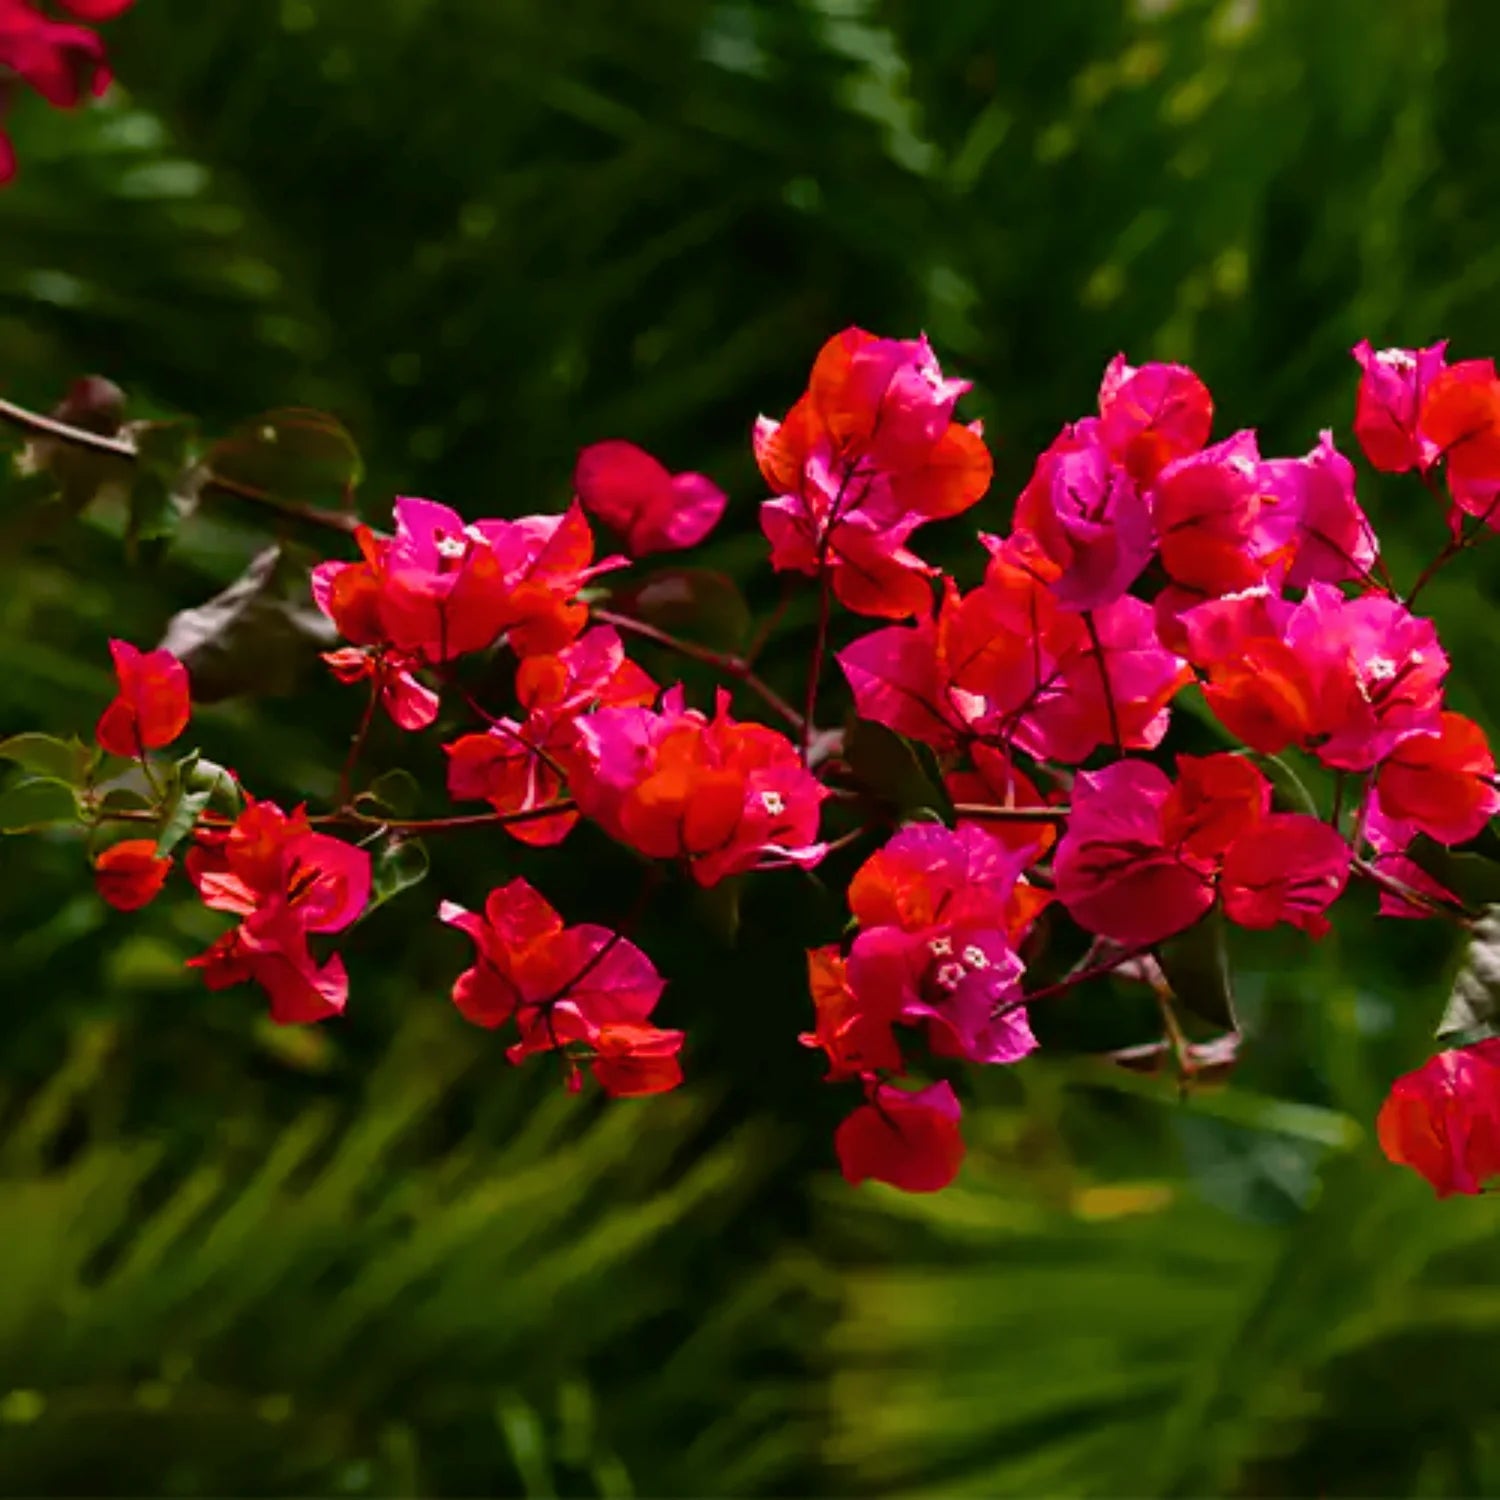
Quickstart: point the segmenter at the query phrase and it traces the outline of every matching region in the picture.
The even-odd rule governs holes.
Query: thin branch
[[[1031,1004],[1067,993],[1083,983],[1111,974],[1129,962],[1151,952],[1151,945],[1142,945],[1125,950],[1106,961],[1088,968],[1077,970],[1055,983],[1001,1004],[992,1013],[992,1018],[997,1020]]]
[[[591,611],[594,618],[623,632],[651,642],[712,668],[741,683],[800,735],[806,733],[806,721],[798,712],[756,674],[744,658],[734,654],[720,652],[680,638],[631,616],[595,607]]]
[[[970,818],[975,820],[1005,823],[1032,823],[1063,824],[1072,813],[1069,806],[1009,807],[984,804],[960,803],[954,805],[953,810],[956,818]]]
[[[826,545],[819,556],[819,606],[813,648],[809,664],[802,719],[802,761],[807,766],[811,755],[818,690],[822,673],[831,611],[831,581]]]
[[[139,461],[139,453],[128,437],[112,437],[88,431],[40,414],[0,398],[0,422],[38,438],[47,439],[133,464]],[[272,509],[290,519],[348,535],[353,534],[361,524],[355,515],[329,510],[276,496],[210,471],[204,473],[201,489]]]
[[[351,808],[332,813],[311,815],[308,820],[311,825],[324,828],[377,829],[404,835],[427,835],[478,828],[519,825],[574,811],[577,807],[572,799],[564,798],[538,806],[507,813],[492,812],[431,819],[404,819],[379,816]],[[160,823],[160,814],[148,809],[101,809],[93,820],[95,826],[109,822]],[[232,826],[233,820],[221,814],[205,814],[201,821],[211,827],[222,829]]]

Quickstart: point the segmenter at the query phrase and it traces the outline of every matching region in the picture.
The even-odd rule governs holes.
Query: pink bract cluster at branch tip
[[[1356,493],[1356,465],[1325,429],[1302,455],[1265,456],[1248,428],[1214,437],[1214,402],[1202,378],[1181,364],[1110,362],[1093,411],[1062,428],[1019,489],[1008,532],[972,532],[960,582],[914,548],[987,494],[993,467],[978,424],[954,418],[970,383],[945,375],[926,339],[888,340],[852,327],[825,343],[786,418],[755,424],[752,449],[771,494],[759,511],[773,570],[807,577],[820,606],[798,712],[754,666],[770,626],[742,656],[671,634],[643,612],[652,579],[613,589],[615,571],[702,542],[726,514],[726,495],[702,474],[677,473],[624,439],[584,449],[562,514],[472,520],[433,500],[397,499],[390,534],[358,528],[357,555],[316,566],[311,591],[344,643],[324,657],[335,678],[367,694],[334,809],[317,815],[244,796],[229,773],[154,759],[189,723],[189,676],[172,655],[111,642],[120,691],[97,723],[100,748],[133,763],[134,812],[85,791],[99,893],[123,912],[146,906],[169,879],[175,842],[200,899],[237,923],[192,964],[213,988],[254,980],[281,1024],[324,1020],[345,1008],[349,976],[329,941],[368,910],[374,879],[370,846],[458,828],[485,829],[503,866],[521,845],[554,846],[589,821],[643,865],[642,907],[661,879],[737,891],[737,876],[777,869],[848,908],[805,956],[814,1020],[801,1043],[822,1053],[828,1081],[859,1091],[834,1143],[845,1179],[931,1192],[952,1181],[965,1157],[956,1080],[965,1065],[1017,1065],[1038,1049],[1040,1002],[1111,976],[1156,990],[1161,1029],[1116,1058],[1174,1055],[1185,1082],[1230,1066],[1241,1042],[1235,1021],[1178,993],[1173,954],[1224,929],[1288,927],[1321,939],[1352,884],[1372,885],[1385,916],[1476,921],[1430,851],[1479,839],[1500,806],[1495,761],[1482,728],[1447,704],[1449,657],[1415,600],[1432,575],[1500,523],[1500,381],[1488,359],[1448,364],[1445,343],[1416,350],[1358,348],[1352,434],[1369,465],[1392,476],[1412,472],[1447,512],[1442,550],[1402,594]],[[624,923],[571,925],[523,878],[507,879],[474,911],[444,900],[438,914],[475,944],[452,998],[469,1022],[509,1030],[508,1060],[553,1052],[573,1089],[587,1072],[613,1097],[663,1093],[681,1083],[684,1034],[652,1022],[665,981]],[[1398,1081],[1379,1119],[1381,1145],[1445,1192],[1475,1192],[1500,1171],[1500,1040],[1478,1040]],[[449,797],[489,811],[402,821],[355,778],[379,709],[404,731],[441,733]],[[659,663],[674,651],[724,680],[715,691],[666,679]],[[745,688],[798,736],[740,716]],[[590,518],[616,536],[627,556],[598,556]],[[110,841],[120,821],[150,822],[155,837]],[[859,726],[830,729],[851,699]],[[678,569],[673,606],[694,596]],[[230,811],[208,805],[229,781]]]

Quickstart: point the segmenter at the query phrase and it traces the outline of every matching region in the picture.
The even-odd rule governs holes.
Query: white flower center
[[[782,815],[785,811],[785,805],[784,800],[780,794],[774,791],[765,791],[760,794],[761,804],[767,814],[774,817]]]
[[[936,977],[938,985],[946,991],[953,991],[966,978],[968,972],[962,963],[951,961],[943,964],[938,970]]]
[[[930,940],[928,944],[929,954],[935,958],[950,957],[953,952],[951,939],[947,937],[938,937]]]

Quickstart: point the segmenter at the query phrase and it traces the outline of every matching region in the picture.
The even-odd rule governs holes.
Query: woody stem
[[[731,653],[720,652],[680,638],[629,615],[595,607],[591,610],[594,618],[623,632],[651,642],[685,657],[703,664],[742,684],[797,733],[805,733],[805,720],[791,705],[757,675],[744,657]]]
[[[812,653],[809,664],[802,719],[802,759],[805,766],[810,756],[818,691],[825,656],[830,615],[830,575],[825,550],[819,557],[819,605]]]
[[[139,454],[128,437],[112,437],[88,431],[40,414],[0,398],[0,422],[37,438],[50,440],[133,464],[139,461]],[[289,519],[350,535],[358,529],[359,519],[351,514],[329,510],[280,497],[210,471],[203,478],[201,490],[218,494],[274,510]]]

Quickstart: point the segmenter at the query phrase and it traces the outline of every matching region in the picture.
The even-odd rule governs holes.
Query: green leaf
[[[1500,1035],[1500,905],[1489,905],[1476,922],[1471,932],[1462,963],[1436,1034],[1439,1041],[1449,1046],[1461,1046]]]
[[[736,947],[741,926],[743,896],[745,881],[744,876],[731,876],[718,882],[712,887],[695,889],[692,908],[701,922],[726,947]]]
[[[79,822],[79,805],[72,787],[63,781],[49,778],[37,778],[22,781],[0,794],[0,833],[10,834],[28,832],[55,825]]]
[[[0,742],[0,758],[12,760],[26,770],[73,787],[80,787],[86,784],[96,760],[96,752],[76,738],[65,740],[38,733],[27,732],[15,735]]]
[[[1273,807],[1279,811],[1302,813],[1317,818],[1322,817],[1315,799],[1292,765],[1281,756],[1256,754],[1251,757],[1271,782]]]
[[[172,779],[166,790],[162,824],[158,835],[157,856],[165,857],[193,830],[199,816],[214,796],[219,779],[212,773],[222,770],[211,762],[201,763],[196,751],[177,762]],[[205,764],[212,769],[200,778],[198,774],[201,764]]]
[[[931,814],[946,819],[953,809],[931,752],[876,722],[856,719],[845,735],[842,755],[854,777],[866,793],[905,820]]]
[[[185,421],[134,423],[127,429],[138,456],[128,496],[125,538],[127,555],[132,561],[141,555],[141,543],[168,541],[196,504],[197,482],[194,473],[193,449],[195,437],[195,426]]]
[[[661,630],[725,650],[736,651],[744,647],[752,625],[751,613],[736,583],[725,574],[703,569],[681,567],[658,571],[635,588],[615,597],[621,610]]]
[[[1424,834],[1419,834],[1408,846],[1407,854],[1417,866],[1457,896],[1467,906],[1476,909],[1500,903],[1500,863],[1481,854],[1450,849],[1437,843]]]
[[[419,784],[411,773],[396,767],[383,773],[353,799],[357,809],[378,816],[387,816],[398,819],[414,817],[420,805],[421,793]]]
[[[238,580],[205,603],[172,616],[161,644],[185,663],[192,680],[194,701],[209,704],[237,696],[286,694],[295,689],[305,669],[337,642],[336,630],[312,602],[305,568],[294,567],[281,546],[272,546],[257,554]]]
[[[1157,958],[1179,1007],[1225,1032],[1238,1031],[1227,952],[1225,923],[1221,910],[1216,906],[1189,929],[1159,945],[1156,950]]]
[[[426,878],[430,868],[430,860],[425,846],[419,839],[395,835],[387,839],[373,859],[372,896],[365,915]]]
[[[301,408],[287,408],[270,411],[249,421],[210,448],[204,467],[214,476],[274,499],[349,508],[363,473],[361,457],[352,436],[336,418],[324,412]]]
[[[206,758],[196,757],[184,773],[183,778],[186,788],[193,793],[208,792],[209,806],[230,816],[237,816],[243,807],[243,795],[237,781],[228,769]]]

